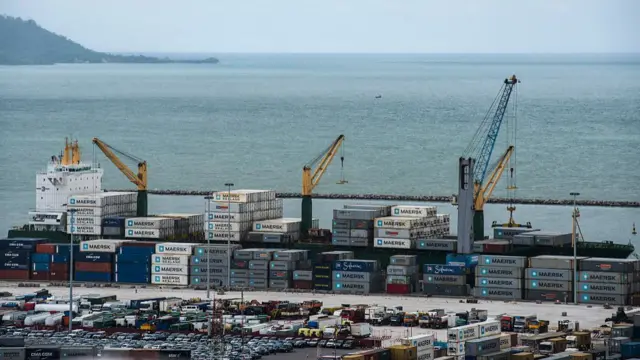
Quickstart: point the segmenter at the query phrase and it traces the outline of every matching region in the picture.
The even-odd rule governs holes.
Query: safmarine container
[[[456,265],[427,264],[423,264],[423,274],[444,275],[464,275],[467,273],[467,269],[465,267]]]
[[[333,270],[337,271],[360,272],[373,272],[379,270],[378,266],[378,262],[374,260],[354,260],[339,260],[334,262],[333,266]]]

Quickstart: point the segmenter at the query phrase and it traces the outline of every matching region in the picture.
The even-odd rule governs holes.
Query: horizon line
[[[139,51],[119,50],[117,51],[103,50],[98,52],[109,53],[146,54],[154,53],[159,54],[209,54],[213,55],[217,54],[224,55],[557,55],[640,55],[640,52],[322,52],[318,51],[306,52],[219,52],[193,51],[165,51],[151,50]]]

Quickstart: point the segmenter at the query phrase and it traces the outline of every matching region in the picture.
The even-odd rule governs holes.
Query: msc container
[[[427,206],[405,205],[398,205],[391,207],[391,215],[399,217],[413,217],[422,218],[431,217],[435,217],[437,213],[437,206]]]
[[[532,268],[557,269],[570,270],[574,270],[574,258],[571,256],[542,255],[541,255],[529,259],[529,267]],[[579,262],[587,257],[577,257],[578,262]]]
[[[603,283],[626,284],[631,283],[631,277],[627,275],[629,274],[619,273],[597,272],[579,271],[579,280],[581,281],[593,283]]]
[[[624,295],[628,294],[630,289],[628,284],[602,283],[578,282],[578,288],[580,292],[590,293],[597,294],[615,294]]]
[[[490,353],[500,351],[500,336],[492,336],[483,338],[468,340],[465,344],[465,356],[479,356]]]
[[[410,239],[406,239],[380,238],[374,238],[374,247],[379,248],[385,248],[408,249],[412,249],[414,246],[414,241]]]
[[[423,282],[427,284],[434,284],[455,285],[466,285],[466,275],[440,275],[424,274],[423,277]]]
[[[476,286],[480,286],[484,287],[495,288],[495,289],[502,288],[510,289],[512,288],[516,289],[518,288],[522,288],[522,280],[518,278],[492,278],[478,277],[476,280]]]
[[[333,282],[341,282],[339,281],[347,282],[364,282],[369,283],[372,279],[371,273],[359,272],[337,271],[333,271]]]
[[[471,325],[466,325],[447,329],[447,341],[452,342],[465,342],[479,337],[479,328],[478,324],[469,324]]]
[[[156,254],[151,255],[152,264],[169,265],[189,265],[189,256],[185,255],[172,255]]]
[[[341,282],[333,281],[333,291],[340,293],[371,293],[371,284],[366,282],[362,282],[340,281]]]
[[[412,266],[417,264],[417,256],[415,255],[394,255],[390,257],[390,264],[394,265],[405,266]]]
[[[477,276],[483,276],[495,278],[522,278],[523,272],[523,268],[509,267],[483,266],[477,266],[475,270]]]
[[[358,260],[354,259],[352,260],[338,260],[333,263],[333,270],[336,271],[362,272],[373,272],[378,270],[378,262],[374,260]]]
[[[533,280],[543,280],[566,281],[573,281],[573,270],[552,269],[538,268],[526,268],[525,271],[525,278]]]
[[[559,292],[565,292],[569,291],[569,292],[573,291],[573,282],[569,281],[563,281],[541,280],[526,280],[526,288],[536,290],[551,290]]]
[[[99,272],[83,271],[79,271],[76,266],[76,270],[74,274],[74,280],[81,282],[112,282],[112,272]]]
[[[400,217],[391,216],[387,217],[376,218],[374,221],[374,227],[378,228],[397,229],[409,229],[407,230],[428,226],[428,223],[425,218]]]
[[[501,267],[505,267],[526,268],[526,257],[516,256],[510,256],[488,255],[479,255],[479,265]]]
[[[416,242],[416,248],[422,250],[433,250],[446,251],[451,252],[456,251],[457,247],[457,240],[453,239],[418,239]]]
[[[153,274],[158,274],[179,275],[189,275],[189,265],[153,265],[151,269]]]
[[[189,284],[189,277],[182,275],[172,275],[156,274],[152,276],[152,284],[169,285],[176,285],[185,286]]]
[[[587,258],[579,261],[579,270],[582,271],[605,272],[620,273],[629,273],[634,272],[636,265],[637,267],[638,260],[634,259],[625,259],[603,258]]]
[[[333,220],[372,220],[381,215],[380,210],[370,210],[366,209],[360,210],[353,209],[347,210],[333,209]]]
[[[522,289],[511,289],[495,288],[475,287],[475,296],[482,298],[491,299],[503,299],[507,300],[516,299],[522,299]]]
[[[428,264],[423,264],[423,274],[446,275],[466,275],[467,270],[464,266],[452,265]]]
[[[388,265],[386,271],[387,275],[399,275],[403,276],[417,274],[418,272],[418,266],[406,266]]]
[[[628,301],[628,296],[621,294],[597,294],[581,292],[579,290],[578,295],[578,302],[583,303],[600,304],[621,305],[626,305]]]

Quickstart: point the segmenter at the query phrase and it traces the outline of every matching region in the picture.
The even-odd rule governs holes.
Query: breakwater
[[[321,199],[350,200],[373,200],[396,201],[421,202],[451,203],[452,196],[426,195],[398,195],[376,194],[314,194],[312,198]],[[511,201],[506,198],[496,198],[489,198],[489,203],[500,204],[507,204],[511,202],[515,204],[536,205],[546,205],[569,206],[573,205],[573,199],[546,199],[524,198],[518,198]],[[594,200],[580,199],[576,201],[577,206],[611,207],[640,208],[640,202],[636,201],[602,200]],[[148,190],[148,194],[159,195],[188,196],[206,196],[212,193],[212,191],[198,190]],[[279,198],[290,199],[302,197],[301,193],[285,192],[279,192],[275,195]],[[111,189],[107,191],[128,192],[136,190],[115,189]]]

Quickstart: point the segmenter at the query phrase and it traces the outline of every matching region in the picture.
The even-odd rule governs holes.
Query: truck
[[[417,313],[405,313],[403,320],[403,326],[408,327],[418,326],[419,322],[419,318]]]
[[[541,342],[538,347],[540,354],[547,355],[563,352],[567,349],[567,339],[559,337],[553,338],[546,341]]]
[[[366,338],[371,336],[372,332],[371,325],[367,323],[353,323],[351,324],[350,325],[350,330],[351,336],[355,337],[356,338]]]
[[[591,341],[591,334],[588,332],[584,332],[576,331],[578,332],[573,332],[573,334],[566,337],[567,341],[567,349],[576,349],[580,351],[585,351],[590,350],[592,346]]]
[[[446,315],[444,309],[431,309],[419,315],[418,323],[421,328],[432,328],[434,323],[438,323],[441,322],[441,318]]]
[[[537,316],[535,315],[528,315],[524,316],[516,315],[517,316],[513,316],[513,332],[522,333],[527,332],[529,325],[532,321],[537,321]]]
[[[166,298],[168,299],[160,300],[159,303],[159,311],[162,312],[170,312],[180,308],[182,304],[182,299],[176,298]]]

